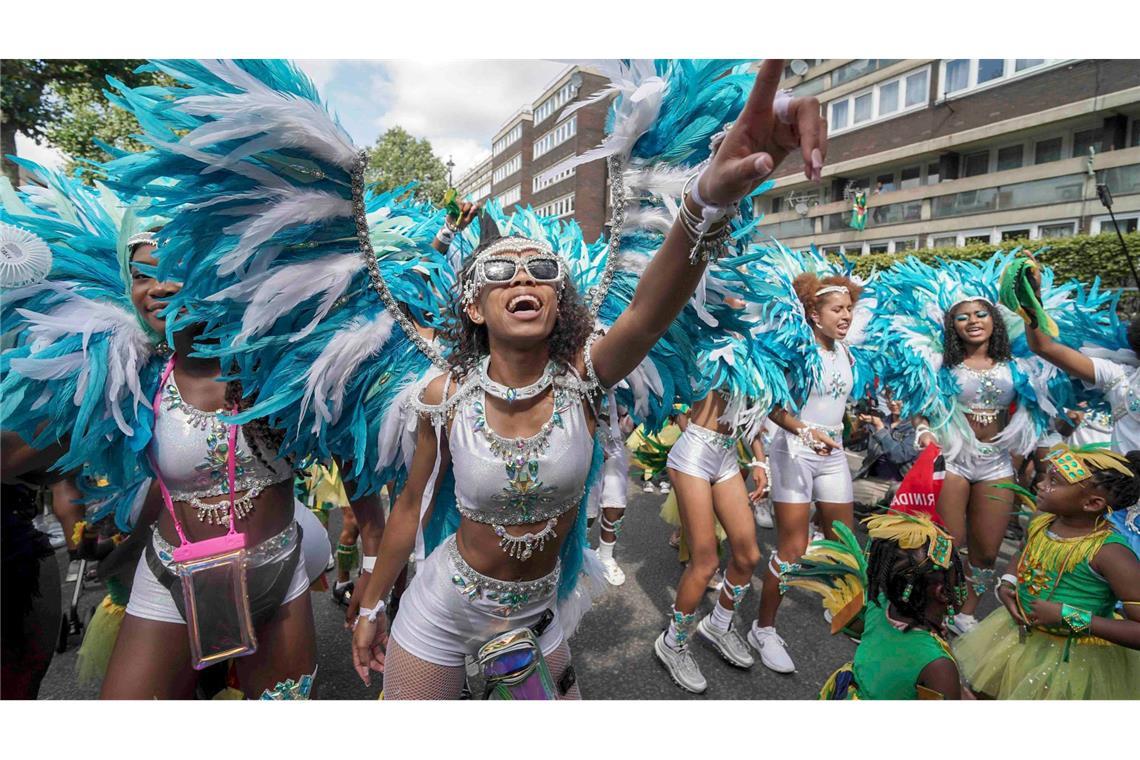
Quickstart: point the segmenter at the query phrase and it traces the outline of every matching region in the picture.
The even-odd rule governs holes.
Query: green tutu
[[[1067,638],[1032,629],[1020,642],[1019,627],[1006,609],[1002,607],[990,614],[969,633],[955,641],[952,648],[964,680],[975,693],[998,699],[1052,700],[1075,699],[1089,700],[1140,699],[1140,652],[1091,637],[1074,640],[1069,647],[1069,658],[1065,661]]]

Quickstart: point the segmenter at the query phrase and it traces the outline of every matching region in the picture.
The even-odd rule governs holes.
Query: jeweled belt
[[[733,435],[723,434],[718,432],[690,422],[685,432],[691,432],[692,435],[703,441],[727,450],[734,448],[736,443],[736,439]]]
[[[498,603],[512,612],[531,602],[553,596],[557,591],[560,575],[560,562],[555,566],[554,570],[542,577],[534,580],[517,582],[499,580],[478,572],[467,563],[460,554],[453,534],[447,541],[445,548],[449,560],[455,570],[450,580],[464,596],[471,600],[480,597]]]
[[[281,532],[261,542],[247,550],[247,562],[249,567],[255,567],[275,560],[289,551],[298,541],[298,524],[294,520]],[[153,543],[155,551],[159,559],[164,565],[169,566],[173,561],[173,552],[175,547],[163,538],[156,527],[153,532]]]

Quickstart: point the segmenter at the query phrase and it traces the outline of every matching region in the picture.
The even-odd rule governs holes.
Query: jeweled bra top
[[[589,394],[589,387],[572,369],[556,376],[553,382],[553,413],[535,435],[524,438],[506,438],[495,432],[486,420],[486,393],[477,377],[464,383],[446,406],[455,410],[448,439],[454,472],[457,507],[462,516],[473,521],[494,526],[526,525],[550,520],[569,511],[578,505],[583,495],[592,459],[593,443],[582,402]]]
[[[987,370],[975,370],[960,364],[951,368],[951,372],[958,383],[960,390],[958,396],[959,401],[975,415],[991,415],[1006,410],[1016,397],[1012,375],[1008,362],[999,362]]]
[[[227,431],[217,412],[206,412],[193,407],[181,397],[171,372],[162,390],[161,410],[156,416],[154,434],[150,449],[155,464],[169,489],[174,502],[221,495],[229,492],[226,472],[227,452]],[[253,453],[239,427],[235,454],[236,466],[235,493],[263,488],[292,478],[292,467],[283,459],[272,460],[268,469]]]

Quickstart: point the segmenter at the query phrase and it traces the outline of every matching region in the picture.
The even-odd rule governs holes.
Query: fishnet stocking
[[[546,657],[546,662],[555,684],[557,685],[571,662],[571,653],[568,645],[564,640],[556,650]],[[581,700],[579,686],[576,682],[561,699],[568,700]]]

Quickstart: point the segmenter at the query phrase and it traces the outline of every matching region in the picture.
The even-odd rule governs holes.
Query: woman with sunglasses
[[[574,544],[582,543],[580,506],[591,472],[600,462],[592,442],[597,423],[593,412],[599,395],[633,372],[685,304],[701,277],[704,263],[689,260],[697,241],[682,221],[676,222],[641,277],[630,305],[605,334],[593,333],[588,310],[567,275],[565,262],[545,240],[510,235],[502,238],[486,219],[481,221],[481,242],[460,274],[462,299],[453,308],[451,373],[430,383],[419,405],[423,416],[407,485],[396,502],[372,581],[364,591],[354,639],[354,659],[358,673],[367,681],[369,668],[383,672],[386,699],[458,697],[464,680],[463,660],[494,634],[539,622],[549,609],[555,615],[537,638],[555,684],[565,687],[564,697],[577,698],[578,689],[567,676],[570,657],[557,599],[561,574],[575,575]],[[790,148],[799,147],[820,166],[824,150],[817,105],[809,99],[791,101],[788,111],[800,119],[803,144],[771,108],[780,71],[767,61],[732,131],[695,184],[704,203],[724,207],[742,199]],[[454,478],[459,528],[428,557],[402,600],[401,612],[389,637],[382,602],[415,542],[421,504],[447,474]],[[697,215],[702,208],[689,193],[684,200],[687,213]]]
[[[978,623],[973,614],[980,595],[993,586],[995,564],[1013,506],[1014,493],[1005,486],[1014,482],[1012,455],[1028,455],[1045,429],[1050,410],[1057,408],[1048,381],[1051,371],[1033,355],[1013,356],[1009,330],[1021,324],[1008,309],[996,305],[1000,274],[1012,256],[997,253],[986,262],[945,261],[937,270],[912,258],[895,265],[877,279],[878,309],[868,331],[889,361],[885,361],[883,382],[896,390],[907,414],[916,416],[916,438],[919,446],[940,445],[946,460],[946,476],[937,507],[938,515],[954,538],[955,545],[966,549],[965,568],[971,589],[970,597],[949,623],[949,629],[960,636]]]

